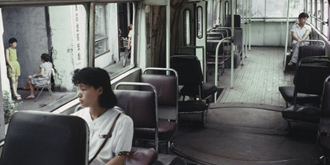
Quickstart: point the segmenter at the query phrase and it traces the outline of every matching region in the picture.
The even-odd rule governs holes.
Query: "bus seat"
[[[172,69],[168,68],[146,68],[140,78],[140,81],[145,83],[149,83],[155,87],[157,92],[158,112],[158,118],[170,121],[174,121],[177,122],[178,114],[178,109],[177,111],[178,103],[178,80],[176,71]],[[155,73],[157,71],[168,71],[172,73],[174,73],[169,75]],[[147,89],[142,89],[145,90],[149,90]]]
[[[324,156],[325,161],[329,160],[330,156],[330,136],[329,138],[330,130],[330,80],[330,75],[326,80],[324,84],[324,90],[322,98],[321,109],[321,115],[319,127],[317,137],[317,143],[321,151]]]
[[[310,94],[301,93],[297,93],[296,100],[297,104],[308,103],[319,104],[320,102],[320,95]],[[294,86],[280,86],[279,89],[280,93],[285,101],[286,102],[286,106],[288,109],[289,105],[292,105],[294,92]]]
[[[326,80],[324,84],[324,90],[322,98],[321,109],[321,116],[319,128],[319,131],[323,133],[323,132],[330,133],[330,75]]]
[[[179,101],[179,114],[199,113],[202,114],[202,123],[205,128],[207,124],[206,121],[206,117],[209,107],[209,102],[210,102],[209,98],[217,91],[217,87],[213,84],[203,83],[203,77],[201,69],[200,63],[196,56],[192,55],[173,55],[170,60],[171,68],[177,71],[179,79],[179,85],[183,86],[179,93],[183,97],[182,101]],[[186,101],[184,100],[185,96],[193,97],[195,100]]]
[[[312,56],[325,56],[325,47],[322,45],[303,45],[299,47],[298,58],[298,60],[299,62],[302,58]]]
[[[325,54],[325,49],[324,45],[303,45],[299,47],[298,57],[298,61],[300,61],[302,58],[314,56],[324,56]],[[297,103],[310,103],[319,104],[320,102],[320,95],[312,95],[308,94],[298,93],[297,98]],[[282,96],[286,102],[286,103],[287,108],[289,103],[292,104],[293,98],[293,96],[294,86],[283,86],[278,88]],[[323,41],[317,40],[310,40],[310,41],[315,42],[322,42],[323,44]],[[307,43],[309,40],[306,40]]]
[[[0,164],[6,165],[14,164],[53,165],[88,165],[88,152],[89,130],[86,122],[82,118],[74,116],[67,116],[41,112],[32,111],[16,112],[12,118],[9,125],[0,161]]]
[[[161,140],[165,139],[171,139],[177,129],[178,115],[178,78],[177,73],[175,70],[168,68],[146,68],[140,78],[140,81],[144,83],[148,83],[152,85],[156,88],[157,94],[158,112],[159,124],[166,126],[166,125],[170,126],[171,131],[174,131],[173,135],[172,133],[168,133],[163,135],[162,130],[159,136],[166,136],[164,137],[160,137]],[[155,74],[155,71],[168,71],[173,73],[169,75]],[[170,148],[170,141],[166,140],[167,142],[167,148],[166,152],[168,153],[168,149]],[[169,121],[172,121],[176,123],[175,126],[175,131],[171,128],[174,123],[169,123]],[[149,73],[148,72],[147,74],[148,70],[149,72],[154,71],[154,73],[153,74]],[[145,88],[141,90],[147,90],[149,89]],[[161,129],[164,126],[160,126]],[[161,121],[161,120],[165,120],[166,121]]]
[[[158,120],[158,114],[157,93],[155,87],[147,83],[125,83],[123,82],[116,85],[114,92],[118,99],[118,106],[122,108],[126,113],[128,115],[133,119],[134,125],[134,139],[139,140],[146,140],[150,141],[151,140],[155,141],[155,148],[158,153],[158,139],[167,143],[168,144],[171,139],[174,135],[177,127],[177,123],[172,121]],[[138,86],[143,87],[150,86],[154,91],[122,90],[118,90],[118,86]]]
[[[295,121],[313,123],[319,123],[320,117],[320,110],[317,106],[303,105],[297,105],[297,93],[301,93],[318,95],[322,95],[323,91],[323,84],[325,80],[330,74],[330,59],[326,57],[306,57],[299,62],[298,66],[294,80],[294,85],[293,105],[290,107],[282,111],[282,115],[284,119],[288,121],[289,128],[290,126],[290,121]]]

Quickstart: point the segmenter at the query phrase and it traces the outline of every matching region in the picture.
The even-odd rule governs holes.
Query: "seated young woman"
[[[119,115],[113,130],[112,135],[105,144],[101,151],[89,165],[125,165],[126,156],[131,149],[133,134],[133,122],[131,118],[123,113],[123,111],[117,106],[117,99],[111,87],[110,78],[108,74],[105,70],[98,68],[84,68],[80,70],[75,70],[72,81],[77,87],[77,94],[81,106],[85,108],[73,114],[74,115],[79,116],[85,120],[89,127],[90,132],[89,153],[89,159],[90,161],[96,154],[105,139],[105,138],[117,117]]]
[[[51,62],[49,62],[50,60],[50,55],[46,53],[43,53],[41,56],[41,60],[42,64],[40,66],[40,71],[39,73],[28,76],[26,85],[21,89],[25,89],[30,90],[30,95],[25,98],[26,99],[32,99],[35,97],[34,94],[34,87],[48,83],[51,70],[53,66]]]

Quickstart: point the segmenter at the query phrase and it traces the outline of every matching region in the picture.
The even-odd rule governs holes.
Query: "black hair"
[[[300,13],[298,18],[307,18],[305,17],[309,18],[309,15],[307,13],[303,12],[301,13]]]
[[[46,53],[43,53],[41,56],[41,60],[42,58],[45,62],[49,62],[50,60],[50,55]]]
[[[87,85],[93,86],[96,90],[100,87],[104,88],[102,93],[99,97],[99,105],[104,108],[112,108],[117,105],[117,99],[111,87],[110,78],[108,72],[103,69],[99,68],[92,68],[89,67],[81,69],[76,69],[72,78],[72,82],[76,85],[80,84],[81,83]]]
[[[16,38],[10,38],[9,40],[9,44],[11,44],[18,41],[17,40]]]

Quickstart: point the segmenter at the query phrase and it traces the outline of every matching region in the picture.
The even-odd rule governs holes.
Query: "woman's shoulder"
[[[125,113],[120,107],[116,106],[114,108],[113,106],[113,111],[114,109],[117,113],[117,114],[121,113],[120,117],[119,117],[118,121],[126,123],[133,123],[133,121],[130,116],[126,115]]]
[[[89,114],[89,108],[82,108],[84,109],[80,109],[79,111],[73,113],[72,115],[76,116],[83,117],[87,114]]]

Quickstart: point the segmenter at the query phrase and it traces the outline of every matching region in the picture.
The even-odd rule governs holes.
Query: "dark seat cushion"
[[[179,113],[194,113],[198,112],[201,113],[208,108],[208,105],[204,102],[200,100],[195,100],[197,101],[179,101],[178,105],[179,107],[178,109]]]
[[[282,115],[284,119],[289,120],[299,121],[313,123],[319,123],[320,119],[320,116],[321,112],[319,108],[307,106],[300,106],[296,105],[298,106],[292,106],[282,111]]]
[[[320,118],[319,128],[319,132],[324,133],[330,133],[330,118],[329,116],[325,116],[321,115],[323,116]]]
[[[177,124],[178,123],[166,121],[160,120],[158,122],[158,134],[159,140],[166,141],[170,140],[173,136],[176,130]],[[155,129],[153,128],[135,128],[134,131],[134,138],[147,139],[154,139],[155,135]]]
[[[155,149],[151,148],[144,148],[136,147],[132,147],[132,148],[130,152],[128,157],[127,155],[126,161],[126,165],[139,165],[137,164],[149,165],[153,164],[156,160],[156,153]]]
[[[201,99],[204,99],[208,97],[216,92],[217,92],[217,88],[214,84],[208,83],[202,83]],[[180,94],[193,97],[198,96],[199,92],[199,90],[198,85],[186,85],[180,90]]]
[[[312,103],[319,104],[321,96],[320,95],[310,94],[297,93],[297,103]],[[278,88],[281,94],[285,101],[292,103],[293,102],[294,86],[282,86]]]

